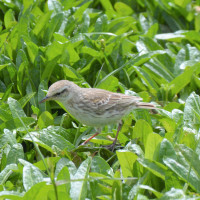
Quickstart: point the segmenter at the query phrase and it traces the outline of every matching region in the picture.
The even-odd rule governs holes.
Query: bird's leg
[[[118,127],[116,135],[114,140],[112,144],[111,145],[103,146],[106,148],[111,150],[112,151],[113,151],[117,141],[118,135],[121,129],[122,125],[122,121],[120,121]]]
[[[86,144],[92,139],[100,133],[102,131],[99,129],[97,129],[97,132],[85,141],[80,145],[85,145]]]
[[[113,143],[114,147],[117,141],[118,135],[122,127],[122,121],[120,121],[118,127],[117,132]]]
[[[113,142],[110,146],[111,150],[113,151],[117,141],[118,135],[122,127],[122,121],[120,121],[118,127],[117,132],[115,138]]]

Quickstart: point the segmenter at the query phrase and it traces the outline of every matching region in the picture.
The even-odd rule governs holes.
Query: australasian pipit
[[[118,134],[120,130],[121,126],[121,119],[125,116],[129,114],[133,109],[141,108],[148,109],[158,109],[151,103],[139,102],[142,100],[140,97],[127,95],[119,93],[115,93],[101,89],[89,88],[82,88],[70,81],[66,80],[60,80],[51,85],[46,96],[40,103],[50,100],[56,100],[60,102],[65,106],[66,110],[80,122],[83,124],[94,127],[96,128],[97,132],[83,143],[84,145],[101,132],[101,127],[103,127],[110,124],[119,123],[119,126],[113,144],[109,147],[113,150],[117,140]]]

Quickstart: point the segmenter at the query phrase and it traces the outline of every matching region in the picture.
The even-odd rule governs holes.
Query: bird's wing
[[[113,93],[105,90],[97,89],[87,89],[83,92],[82,99],[83,97],[82,102],[84,102],[84,106],[86,107],[90,107],[93,111],[95,111],[99,113],[102,113],[109,109],[113,107],[119,106],[123,104],[123,106],[130,105],[134,102],[139,101],[142,99],[139,97],[135,97],[127,95],[124,95],[120,93]]]

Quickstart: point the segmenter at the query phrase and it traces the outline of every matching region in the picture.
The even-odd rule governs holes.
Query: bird
[[[96,133],[92,136],[83,142],[82,145],[87,144],[90,140],[96,136],[101,133],[101,128],[107,125],[119,123],[115,138],[113,143],[108,147],[113,151],[116,144],[118,135],[122,126],[122,118],[126,116],[134,109],[158,109],[155,105],[151,103],[141,102],[142,98],[135,96],[128,95],[120,93],[116,93],[108,91],[103,89],[93,88],[84,88],[80,87],[72,81],[66,80],[59,80],[51,85],[48,90],[47,95],[38,103],[42,103],[51,100],[59,101],[73,117],[77,119],[80,123],[96,128]]]

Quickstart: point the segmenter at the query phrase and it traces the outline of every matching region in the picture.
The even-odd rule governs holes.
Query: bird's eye
[[[62,90],[61,92],[57,92],[54,96],[60,96],[62,93],[67,92],[67,89]]]
[[[55,94],[55,96],[59,96],[62,92],[59,92]]]

